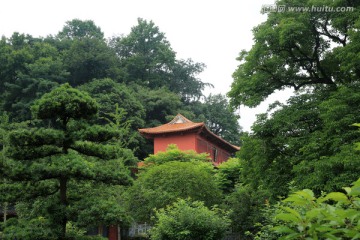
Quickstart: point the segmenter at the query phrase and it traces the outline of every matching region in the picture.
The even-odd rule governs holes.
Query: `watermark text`
[[[344,7],[338,7],[324,6],[326,5],[320,6],[313,6],[309,7],[301,6],[291,6],[272,4],[263,4],[261,8],[261,13],[280,12],[319,12],[317,13],[326,12],[352,12],[354,11],[354,7],[348,7],[350,6]]]

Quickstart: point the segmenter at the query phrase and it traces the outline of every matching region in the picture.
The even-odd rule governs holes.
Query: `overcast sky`
[[[60,31],[66,22],[75,18],[83,20],[92,20],[100,27],[107,37],[129,33],[132,26],[137,25],[137,17],[153,21],[167,37],[178,58],[190,58],[197,62],[204,62],[208,66],[200,76],[202,81],[212,83],[216,88],[208,89],[205,93],[220,93],[225,94],[229,91],[232,80],[232,75],[238,64],[236,58],[242,49],[249,50],[253,43],[252,28],[265,20],[267,16],[260,13],[262,4],[272,4],[274,0],[159,0],[54,0],[2,0],[0,11],[0,34],[9,37],[14,32],[26,33],[35,37],[53,35]],[[266,110],[267,104],[263,104],[260,108],[254,109],[241,108],[239,112],[241,116],[240,124],[248,132],[252,123],[255,119],[255,114]],[[282,98],[284,94],[278,93],[273,98]]]

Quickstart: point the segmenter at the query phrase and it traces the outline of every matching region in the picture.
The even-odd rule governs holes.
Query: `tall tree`
[[[233,144],[240,145],[240,135],[242,131],[241,127],[238,122],[238,117],[230,108],[228,101],[225,96],[221,95],[222,94],[212,95],[211,94],[205,98],[204,104],[204,108],[203,113],[206,119],[206,123],[210,130]]]
[[[176,59],[176,55],[165,35],[153,22],[139,18],[137,25],[133,27],[128,35],[112,39],[110,43],[120,59],[121,65],[125,72],[122,80],[127,83],[134,83],[152,89],[157,89],[163,87],[167,88],[181,96],[183,101],[189,101],[199,99],[202,95],[202,91],[205,87],[213,85],[201,81],[196,75],[202,72],[205,66],[203,63],[194,63],[191,59],[183,60]]]
[[[352,7],[352,11],[344,12],[326,12],[306,11],[302,12],[290,11],[269,13],[266,21],[253,29],[255,43],[250,51],[242,51],[238,59],[241,63],[233,75],[234,81],[229,95],[234,106],[244,104],[252,107],[257,105],[269,95],[275,91],[290,87],[296,90],[303,89],[309,86],[318,87],[332,87],[358,81],[360,76],[358,57],[353,53],[359,51],[359,9],[360,3],[356,1],[316,1],[283,0],[277,1],[278,5],[306,7],[310,9],[317,6],[340,7]]]
[[[14,49],[11,43],[8,44],[12,47],[12,52],[7,53],[8,58],[19,58],[18,54],[26,56],[26,58],[21,58],[13,67],[14,74],[4,79],[5,90],[3,94],[3,108],[10,113],[10,118],[16,121],[22,121],[31,119],[30,107],[34,101],[36,99],[53,88],[66,81],[69,74],[65,69],[61,56],[57,49],[49,44],[44,42],[40,39],[32,43],[24,39],[24,41],[19,49]]]
[[[117,132],[112,129],[91,124],[91,119],[97,114],[98,104],[86,94],[70,87],[69,85],[65,84],[44,95],[32,108],[33,115],[38,119],[48,123],[42,127],[23,129],[12,131],[9,135],[9,149],[7,153],[11,159],[5,167],[10,172],[9,177],[14,180],[32,184],[37,187],[35,196],[39,194],[48,202],[47,211],[53,231],[58,235],[58,239],[66,239],[66,226],[69,220],[73,220],[75,216],[69,214],[69,207],[72,203],[69,193],[73,185],[89,184],[94,182],[110,184],[126,184],[130,182],[129,176],[123,165],[124,158],[132,157],[127,151],[116,147],[109,142],[116,138]]]
[[[198,100],[203,96],[202,91],[207,87],[213,87],[213,85],[208,83],[203,82],[196,76],[203,71],[206,66],[202,63],[196,63],[189,59],[186,60],[176,60],[174,67],[172,69],[172,79],[169,83],[169,89],[174,92],[180,94],[182,101],[186,103],[191,101]]]
[[[94,22],[91,20],[86,20],[74,19],[70,21],[67,21],[65,25],[62,30],[57,34],[57,38],[62,39],[75,39],[92,38],[96,38],[101,40],[104,38],[104,34],[101,30],[100,27],[96,26]]]
[[[175,62],[175,53],[171,48],[170,44],[165,37],[164,33],[160,32],[159,28],[151,21],[149,22],[140,18],[138,20],[138,25],[132,28],[130,34],[124,37],[113,39],[113,45],[119,57],[120,57],[122,66],[127,70],[126,82],[134,82],[140,85],[152,88],[157,88],[163,86],[167,86],[171,79],[171,70]]]
[[[359,121],[359,111],[356,107],[360,99],[358,92],[360,79],[358,57],[354,52],[359,52],[359,1],[312,1],[282,0],[277,2],[278,5],[286,5],[288,12],[270,12],[266,21],[254,29],[255,43],[250,51],[241,53],[239,59],[241,63],[233,75],[234,81],[229,95],[233,108],[243,104],[252,107],[256,106],[274,91],[290,87],[296,90],[296,95],[291,97],[286,104],[273,103],[267,113],[259,115],[252,128],[253,132],[243,138],[243,145],[239,155],[242,160],[241,178],[244,190],[250,189],[260,196],[264,193],[266,198],[271,202],[277,200],[278,196],[286,196],[291,187],[314,189],[316,194],[326,191],[338,191],[358,178],[357,173],[360,159],[353,146],[360,138],[352,124]],[[330,8],[349,7],[353,11],[343,12],[288,11],[289,6],[308,8],[325,5]],[[255,204],[243,215],[254,216],[263,205],[263,201],[257,202],[250,195],[250,203]],[[253,231],[249,225],[248,230]]]
[[[96,100],[99,105],[99,116],[104,124],[104,118],[111,119],[112,121],[116,120],[111,116],[115,113],[115,105],[118,104],[119,108],[123,109],[126,113],[124,121],[131,121],[131,128],[136,131],[144,125],[145,110],[140,100],[137,99],[132,89],[128,87],[124,84],[117,83],[111,79],[108,78],[104,79],[96,79],[86,84],[80,86],[79,89],[87,92]]]
[[[94,79],[99,79],[108,77],[112,77],[116,76],[117,60],[115,53],[108,47],[105,41],[95,38],[89,38],[85,37],[83,38],[71,40],[69,48],[64,50],[64,60],[66,65],[66,69],[70,72],[70,82],[72,86],[78,86],[85,83],[89,82]]]
[[[179,198],[185,199],[190,197],[191,199],[205,202],[206,206],[211,206],[219,202],[221,197],[221,192],[213,175],[213,167],[209,160],[208,156],[201,154],[197,154],[193,152],[183,152],[175,148],[171,147],[164,153],[159,153],[151,156],[145,160],[145,168],[141,169],[137,179],[134,181],[134,185],[129,188],[127,192],[127,200],[130,211],[136,220],[149,222],[154,214],[154,208],[162,208],[174,202]]]
[[[145,123],[145,109],[140,100],[136,96],[136,95],[132,89],[123,84],[118,83],[108,78],[106,79],[102,79],[94,80],[79,87],[80,90],[88,92],[99,104],[99,124],[111,124],[116,125],[122,129],[127,129],[127,131],[123,133],[122,141],[126,147],[131,148],[138,156],[142,156],[143,152],[143,148],[144,138],[138,133],[138,129],[144,127]]]

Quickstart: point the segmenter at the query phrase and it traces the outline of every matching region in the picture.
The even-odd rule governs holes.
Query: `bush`
[[[177,240],[217,240],[222,239],[229,227],[230,221],[226,214],[217,208],[208,209],[203,202],[196,201],[192,202],[188,200],[179,199],[178,201],[164,209],[161,209],[156,212],[156,224],[150,231],[151,240],[162,240],[166,239]]]
[[[280,212],[276,216],[274,220],[275,227],[272,229],[277,233],[283,236],[279,239],[360,239],[360,178],[354,183],[352,187],[345,187],[343,192],[333,192],[326,194],[318,198],[314,197],[314,194],[311,190],[307,189],[293,193],[288,198],[284,199],[279,207]]]

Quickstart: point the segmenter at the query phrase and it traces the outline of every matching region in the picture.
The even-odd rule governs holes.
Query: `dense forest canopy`
[[[238,57],[239,65],[233,74],[234,81],[227,96],[221,94],[204,96],[203,90],[211,85],[197,77],[206,66],[190,59],[179,59],[164,33],[151,21],[140,19],[128,34],[105,39],[102,30],[91,20],[70,20],[56,36],[39,37],[18,33],[0,39],[0,147],[0,202],[5,210],[9,206],[16,206],[17,216],[0,224],[0,231],[9,239],[87,239],[84,235],[89,227],[116,225],[128,226],[135,221],[151,223],[154,227],[145,238],[160,239],[218,239],[229,233],[244,239],[358,239],[360,218],[359,180],[360,164],[360,109],[360,2],[348,0],[280,0],[275,3],[280,6],[307,7],[317,6],[350,7],[351,11],[274,11],[267,13],[267,20],[253,29],[254,44],[250,50],[243,50]],[[170,146],[166,152],[152,154],[152,145],[138,134],[137,129],[157,126],[171,120],[179,112],[191,120],[206,122],[209,129],[233,144],[242,145],[236,157],[213,168],[207,155],[189,151],[181,151],[175,146]],[[242,105],[256,107],[275,91],[290,88],[296,92],[286,103],[273,102],[266,113],[258,115],[250,133],[242,133],[233,110]],[[145,163],[134,172],[138,160]]]
[[[137,128],[153,126],[164,123],[180,112],[195,121],[208,121],[216,124],[216,128],[224,128],[231,127],[237,129],[232,137],[230,133],[223,134],[214,128],[221,136],[235,144],[239,144],[239,136],[240,128],[234,113],[229,110],[227,100],[222,96],[212,96],[213,102],[216,98],[225,106],[221,110],[222,116],[231,115],[226,123],[209,113],[212,103],[204,101],[203,89],[213,86],[199,79],[197,75],[205,69],[205,64],[195,62],[190,59],[178,59],[175,52],[163,33],[153,22],[138,18],[138,24],[132,28],[129,34],[105,39],[102,30],[92,21],[75,19],[67,22],[61,31],[54,36],[40,37],[34,37],[28,34],[14,33],[9,39],[3,36],[0,43],[1,60],[0,69],[0,79],[1,111],[8,114],[12,122],[19,122],[31,119],[30,107],[35,100],[55,87],[65,83],[88,92],[100,102],[100,113],[102,117],[113,114],[115,110],[115,104],[119,103],[119,108],[124,109],[127,115],[123,120],[131,120],[132,128],[135,132]],[[106,84],[109,87],[105,95]]]
[[[296,92],[284,105],[276,102],[270,106],[268,112],[259,115],[252,127],[253,132],[243,137],[243,146],[238,155],[242,160],[241,183],[235,191],[238,198],[229,197],[229,202],[237,209],[241,209],[236,216],[239,231],[254,231],[256,222],[262,222],[258,215],[264,214],[269,218],[269,211],[261,204],[277,201],[279,196],[287,196],[290,191],[303,188],[312,189],[314,196],[318,196],[323,192],[339,191],[344,192],[343,187],[348,186],[359,178],[360,156],[354,145],[360,141],[359,132],[354,124],[360,121],[359,105],[360,101],[360,41],[360,3],[356,1],[313,1],[279,0],[276,6],[297,7],[328,6],[333,9],[350,7],[351,11],[343,12],[337,11],[289,11],[268,13],[266,21],[254,28],[254,46],[248,51],[242,51],[237,59],[241,62],[233,75],[234,81],[228,95],[233,108],[243,105],[255,107],[275,91],[290,88]],[[301,239],[294,236],[309,236],[305,229],[300,231],[305,235],[297,235],[297,229],[293,236],[285,239]],[[277,238],[273,235],[266,238]]]
[[[7,237],[21,239],[77,239],[91,227],[123,223],[129,224],[133,218],[128,212],[123,195],[127,186],[132,184],[131,171],[137,163],[153,152],[151,143],[139,135],[138,128],[151,127],[166,123],[179,113],[194,121],[204,121],[212,131],[234,144],[240,144],[241,127],[224,94],[204,96],[203,89],[213,86],[198,78],[206,64],[195,62],[191,59],[179,59],[165,35],[154,22],[140,19],[128,34],[105,39],[102,30],[93,21],[75,19],[65,23],[64,27],[55,36],[35,37],[27,33],[14,33],[9,37],[3,36],[0,41],[0,95],[1,129],[0,196],[1,208],[4,215],[4,223],[0,228]],[[203,178],[203,186],[193,192],[202,197],[200,189],[207,187],[209,196],[220,196],[220,190],[212,194],[211,186],[217,188],[209,166],[186,163],[182,168],[187,171],[195,166],[199,171],[194,173],[194,181],[204,175],[213,182],[210,187]],[[5,221],[7,208],[15,206],[18,217]],[[177,169],[177,165],[173,164],[167,167]]]

